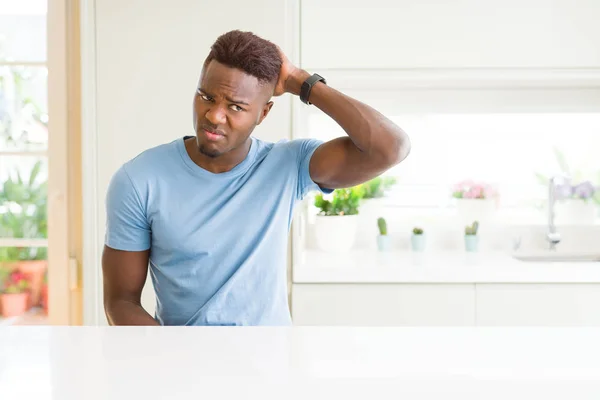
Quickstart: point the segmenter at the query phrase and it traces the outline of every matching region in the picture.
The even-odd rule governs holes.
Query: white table
[[[0,399],[116,399],[325,399],[384,398],[437,399],[600,399],[600,329],[500,328],[292,328],[70,327],[0,327]]]

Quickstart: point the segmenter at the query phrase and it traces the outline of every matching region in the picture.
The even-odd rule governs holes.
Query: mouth
[[[217,141],[222,140],[225,136],[223,132],[219,130],[215,130],[205,126],[202,126],[202,131],[206,137],[209,141]]]

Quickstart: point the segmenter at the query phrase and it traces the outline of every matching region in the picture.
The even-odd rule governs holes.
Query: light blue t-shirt
[[[106,199],[107,221],[105,243],[111,248],[129,251],[151,250],[149,268],[157,300],[155,317],[161,325],[291,325],[291,320],[288,306],[286,270],[288,235],[295,206],[308,192],[315,190],[330,192],[314,183],[309,174],[309,162],[313,153],[322,142],[314,139],[285,140],[275,143],[266,142],[253,137],[248,156],[230,171],[217,174],[209,172],[193,162],[185,149],[184,138],[149,149],[123,165],[114,175],[109,186]]]

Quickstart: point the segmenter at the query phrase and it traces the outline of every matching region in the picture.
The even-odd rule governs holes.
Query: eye
[[[211,101],[213,101],[213,98],[210,96],[206,95],[199,90],[201,89],[198,89],[197,92],[197,94],[202,100],[210,102]]]
[[[230,108],[234,111],[239,112],[244,111],[244,109],[237,105],[231,105]]]

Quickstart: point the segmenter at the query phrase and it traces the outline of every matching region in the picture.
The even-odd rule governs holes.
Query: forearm
[[[370,156],[379,157],[383,160],[388,160],[390,164],[395,164],[406,158],[410,150],[410,141],[407,134],[393,122],[373,108],[334,89],[320,82],[313,86],[309,99],[310,103],[317,107],[337,122],[344,130],[358,149]],[[307,72],[299,69],[290,79],[289,88],[291,93],[299,95],[302,83],[311,75]]]
[[[133,325],[156,326],[160,325],[140,304],[126,300],[114,300],[106,303],[105,308],[107,318],[110,325]]]

